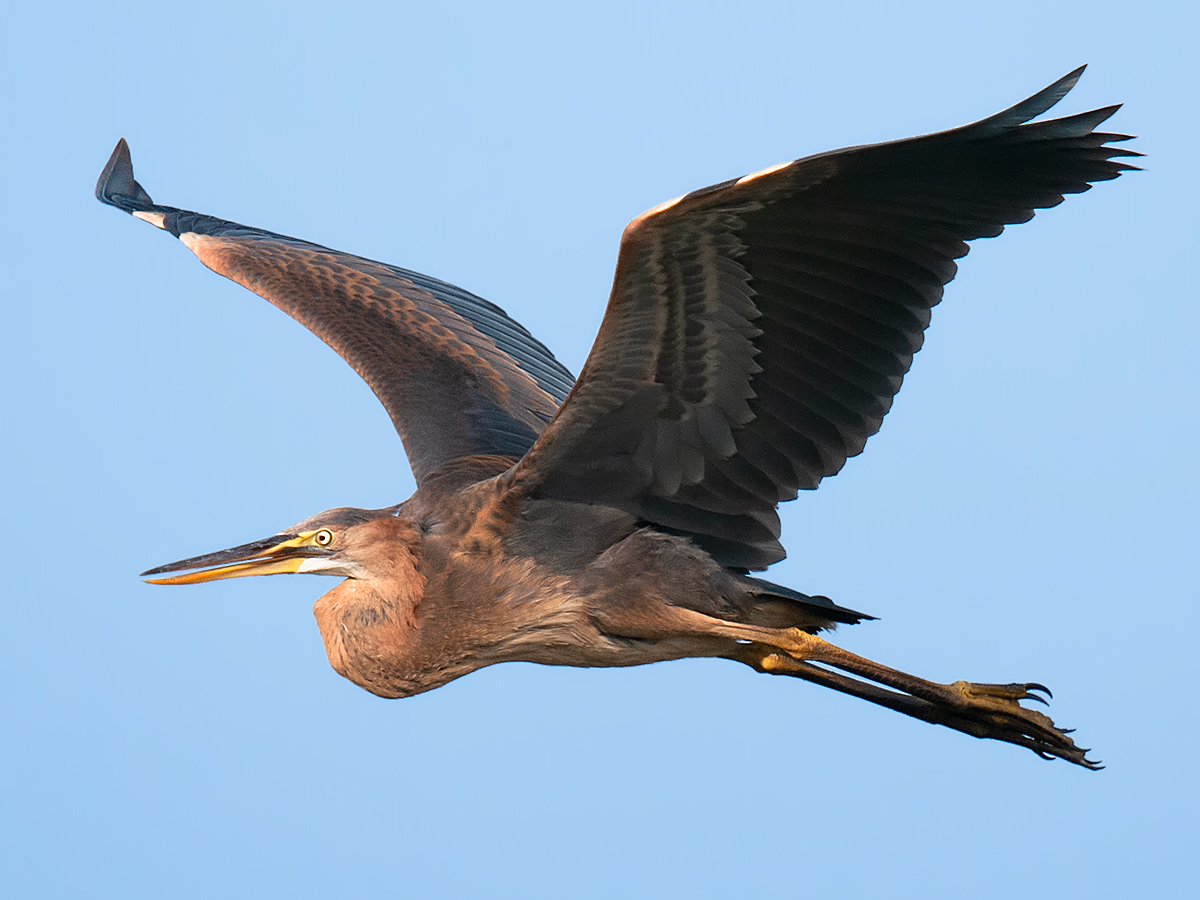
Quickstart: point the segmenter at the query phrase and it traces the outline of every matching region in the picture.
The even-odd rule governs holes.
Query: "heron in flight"
[[[364,378],[392,418],[415,476],[417,492],[396,507],[330,509],[262,540],[150,569],[153,584],[181,584],[252,575],[309,572],[341,578],[313,607],[329,660],[335,671],[374,694],[390,698],[418,695],[485,666],[508,661],[577,666],[627,666],[691,657],[725,657],[764,672],[801,678],[926,721],[1094,768],[1099,765],[1047,716],[1021,704],[1050,694],[1039,684],[936,683],[861,658],[824,640],[818,633],[871,616],[751,575],[784,558],[777,506],[835,474],[878,431],[969,240],[990,236],[1132,167],[1118,158],[1140,155],[1114,145],[1130,136],[1094,131],[1118,106],[1036,122],[1075,85],[1082,67],[1028,99],[976,124],[920,137],[817,154],[691,192],[638,215],[624,231],[608,308],[578,380],[539,341],[496,306],[458,287],[418,273],[199,213],[155,203],[135,179],[127,144],[121,139],[98,180],[96,197],[179,238],[206,266],[264,297],[323,339]]]

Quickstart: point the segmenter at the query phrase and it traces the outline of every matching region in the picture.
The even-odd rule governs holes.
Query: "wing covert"
[[[549,350],[496,306],[457,287],[414,272],[326,248],[316,244],[181,209],[155,204],[134,178],[128,147],[121,139],[95,187],[97,198],[175,235],[208,267],[258,294],[304,325],[342,356],[368,384],[386,408],[403,443],[418,483],[443,464],[466,456],[493,455],[518,459],[527,451],[566,396],[574,379]]]

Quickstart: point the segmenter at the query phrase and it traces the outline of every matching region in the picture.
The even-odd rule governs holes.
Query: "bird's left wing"
[[[128,147],[122,138],[95,186],[97,198],[177,236],[206,266],[258,294],[306,326],[344,358],[369,385],[388,412],[402,440],[418,484],[443,464],[468,456],[493,455],[520,458],[536,439],[570,390],[573,378],[548,349],[496,306],[457,287],[420,274],[281,235],[181,209],[156,204],[134,178]]]

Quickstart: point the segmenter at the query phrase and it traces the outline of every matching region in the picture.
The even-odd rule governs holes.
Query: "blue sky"
[[[1176,895],[1196,839],[1197,462],[1195,14],[1178,4],[620,4],[590,7],[378,5],[347,12],[302,4],[29,6],[7,14],[0,40],[8,138],[0,144],[4,287],[2,494],[8,534],[0,665],[6,696],[0,756],[0,892],[7,896],[563,896],[750,896],[1010,897],[1015,891],[1093,897]],[[258,538],[329,506],[394,504],[413,488],[395,433],[371,393],[329,349],[267,304],[202,268],[181,245],[92,199],[93,183],[118,137],[128,138],[138,176],[154,198],[403,265],[457,283],[502,305],[578,372],[604,308],[621,227],[641,211],[688,190],[812,152],[958,126],[1017,102],[1085,61],[1091,66],[1061,112],[1126,102],[1111,127],[1136,134],[1148,170],[1101,186],[970,252],[883,430],[843,472],[783,511],[788,558],[769,577],[881,617],[837,635],[846,648],[934,679],[1040,680],[1055,690],[1054,713],[1110,766],[1095,774],[907,719],[824,689],[715,661],[691,661],[617,672],[497,666],[410,701],[383,702],[330,671],[308,607],[332,582],[305,578],[249,579],[175,590],[142,585],[136,573],[152,565]]]

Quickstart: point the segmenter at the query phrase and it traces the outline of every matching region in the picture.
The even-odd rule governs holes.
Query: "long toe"
[[[1050,695],[1050,691],[1037,683],[983,684],[959,681],[947,686],[951,694],[946,710],[947,717],[943,724],[978,737],[996,739],[1024,746],[1045,758],[1057,757],[1091,769],[1103,768],[1098,762],[1087,758],[1088,749],[1078,747],[1069,735],[1073,729],[1061,729],[1045,714],[1022,706],[1020,700],[1034,700],[1048,706],[1042,694]]]
[[[1032,700],[1048,706],[1048,698],[1052,699],[1053,695],[1050,689],[1039,683],[1019,683],[999,684],[975,683],[964,681],[958,681],[949,686],[964,694],[974,697],[987,697],[1011,701]]]

